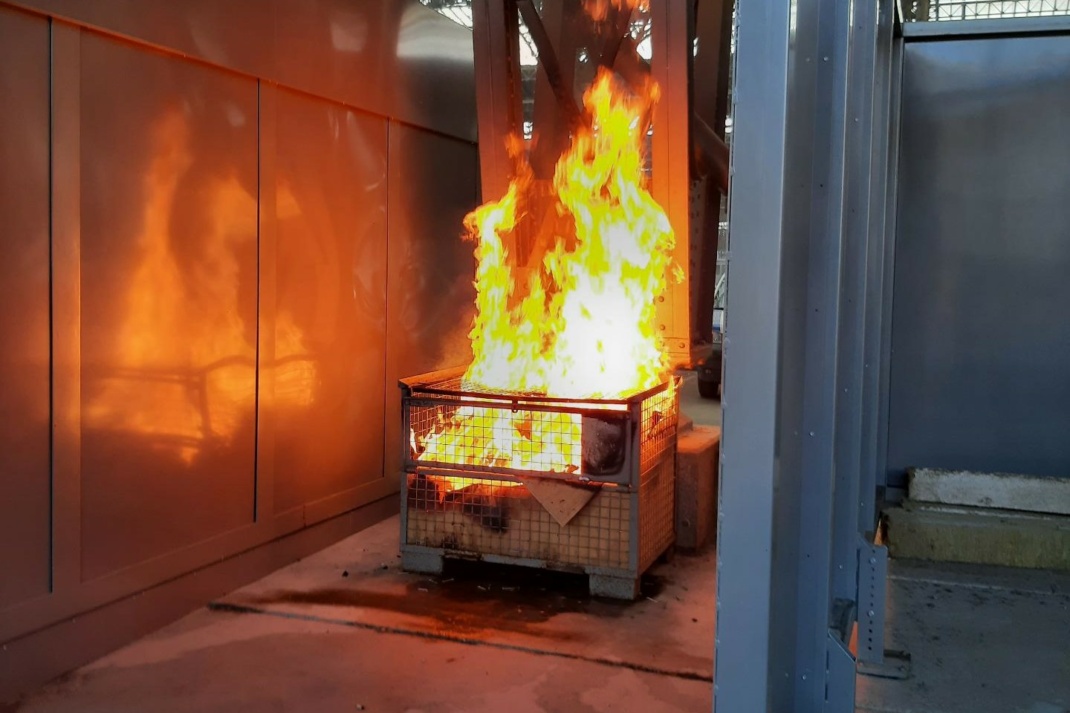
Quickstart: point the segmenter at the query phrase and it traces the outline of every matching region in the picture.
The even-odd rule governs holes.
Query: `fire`
[[[539,271],[532,271],[520,297],[504,239],[518,224],[520,196],[532,186],[531,171],[523,162],[504,199],[481,206],[465,219],[476,245],[477,316],[471,334],[474,358],[464,377],[473,388],[489,388],[573,398],[614,398],[655,386],[663,380],[667,362],[657,340],[656,303],[666,287],[674,239],[668,217],[646,189],[643,168],[644,117],[658,93],[653,83],[645,96],[630,96],[615,85],[612,74],[603,70],[583,99],[593,127],[579,130],[569,151],[558,161],[553,182],[560,214],[570,217],[575,235],[556,235]]]
[[[644,143],[651,108],[659,93],[653,82],[636,95],[618,85],[610,71],[602,70],[583,98],[590,126],[579,129],[556,166],[552,188],[558,219],[551,244],[533,270],[524,270],[510,250],[535,192],[532,171],[520,154],[518,140],[512,143],[517,162],[516,175],[504,197],[475,209],[464,222],[476,246],[476,317],[470,335],[474,357],[464,376],[465,388],[580,399],[624,397],[663,383],[669,365],[657,338],[656,303],[679,268],[672,265],[673,233],[667,216],[648,191],[643,173]],[[527,470],[580,471],[581,418],[578,414],[515,412],[505,409],[465,407],[414,446],[422,458],[451,463],[481,463]]]
[[[584,11],[596,22],[603,22],[608,16],[610,6],[619,12],[623,11],[629,13],[637,8],[645,10],[649,5],[649,0],[584,0]]]
[[[544,470],[560,472],[577,472],[580,466],[581,446],[580,416],[573,414],[552,412],[512,411],[507,402],[500,408],[466,406],[459,408],[449,421],[442,421],[425,444],[437,461],[461,464],[479,464],[519,470]]]

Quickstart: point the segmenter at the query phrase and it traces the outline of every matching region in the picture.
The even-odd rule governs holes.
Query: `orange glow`
[[[679,269],[670,261],[675,239],[667,216],[648,191],[643,173],[645,121],[659,93],[653,82],[639,96],[618,85],[610,71],[602,70],[583,98],[591,127],[578,130],[568,151],[557,162],[553,183],[557,211],[569,229],[557,231],[536,270],[520,270],[509,250],[534,187],[531,169],[519,154],[516,175],[503,199],[482,205],[466,217],[465,224],[476,245],[476,317],[470,335],[474,357],[464,376],[465,388],[476,391],[487,389],[579,399],[624,397],[664,382],[669,364],[658,341],[655,304]],[[580,415],[465,407],[414,446],[421,458],[450,463],[486,464],[517,469],[577,473],[581,467],[581,420]]]
[[[152,436],[156,446],[175,452],[184,462],[192,462],[207,441],[230,442],[255,406],[256,326],[244,324],[239,308],[239,265],[236,254],[241,243],[256,240],[256,201],[233,175],[206,178],[200,203],[202,225],[195,248],[185,244],[179,254],[171,229],[179,186],[194,162],[189,125],[180,111],[171,111],[156,123],[153,139],[153,156],[145,181],[145,211],[137,243],[140,255],[127,291],[113,357],[88,386],[84,412],[85,423],[92,428]],[[284,363],[285,358],[305,354],[302,333],[286,314],[279,314],[276,327],[276,402],[305,406],[310,400],[316,365],[305,358]],[[195,249],[194,266],[186,264]]]
[[[573,218],[575,235],[556,235],[539,271],[533,271],[526,285],[518,285],[503,239],[517,224],[518,196],[531,186],[531,171],[524,165],[503,200],[483,205],[465,219],[477,246],[477,316],[471,334],[474,358],[464,377],[473,388],[490,388],[574,398],[613,398],[655,386],[663,380],[667,362],[659,345],[655,321],[656,302],[666,287],[674,239],[668,217],[646,189],[643,173],[643,116],[658,94],[654,84],[646,96],[629,96],[614,84],[613,75],[603,70],[585,95],[584,106],[593,119],[592,130],[581,130],[555,169],[554,184],[560,212]],[[515,305],[518,290],[527,290]]]
[[[584,8],[589,17],[597,22],[601,22],[605,20],[609,13],[609,8],[612,7],[619,11],[625,11],[630,13],[638,7],[643,10],[647,9],[649,5],[649,0],[584,0]]]
[[[448,422],[442,422],[423,444],[433,459],[440,462],[459,464],[476,464],[521,470],[541,470],[559,472],[579,472],[581,448],[580,415],[552,412],[512,411],[507,404],[502,408],[466,406],[459,408]]]

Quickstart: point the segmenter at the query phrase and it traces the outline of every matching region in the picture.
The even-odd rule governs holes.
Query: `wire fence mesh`
[[[902,4],[904,17],[908,21],[951,21],[1056,16],[1070,15],[1070,0],[907,0]]]
[[[451,394],[422,392],[416,387],[402,399],[410,440],[405,479],[405,545],[434,548],[449,556],[493,555],[529,563],[533,561],[557,568],[605,568],[634,572],[636,567],[644,568],[671,544],[674,536],[675,466],[679,382],[676,378],[626,404],[540,403],[529,395],[520,402],[492,402],[499,394]],[[579,475],[592,475],[599,466],[620,475],[607,481],[576,482]],[[547,486],[547,473],[564,473],[573,485]],[[426,386],[441,391],[452,382],[442,381]]]
[[[406,543],[461,554],[494,555],[525,560],[537,560],[557,566],[628,568],[632,495],[622,489],[596,488],[588,504],[565,525],[560,525],[523,483],[419,473],[408,475],[408,501],[406,525]]]
[[[453,380],[427,385],[428,391],[417,389],[402,399],[407,437],[405,467],[455,467],[471,471],[567,477],[612,478],[613,482],[638,484],[637,475],[646,471],[673,445],[676,434],[679,386],[675,380],[620,404],[592,401],[559,402],[530,395],[514,395],[509,399],[501,392],[440,393],[458,387]],[[638,437],[638,464],[633,462]],[[634,475],[626,472],[638,465],[639,469]]]

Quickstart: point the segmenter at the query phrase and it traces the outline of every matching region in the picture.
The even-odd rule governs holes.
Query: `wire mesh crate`
[[[678,385],[674,379],[626,398],[571,400],[516,393],[465,390],[458,369],[402,380],[403,483],[401,550],[405,570],[440,573],[445,558],[473,559],[587,573],[593,593],[629,599],[637,595],[639,577],[673,542]]]

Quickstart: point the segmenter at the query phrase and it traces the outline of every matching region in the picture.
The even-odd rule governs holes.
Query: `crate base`
[[[403,551],[401,557],[401,569],[405,572],[427,574],[443,574],[445,563],[445,558],[440,554],[423,552]]]
[[[588,576],[589,593],[594,596],[630,601],[634,601],[640,594],[640,577],[622,577],[597,574],[592,574]]]
[[[467,553],[434,552],[421,547],[417,549],[402,548],[401,569],[409,573],[440,575],[444,573],[447,560],[455,560],[468,562],[477,561],[581,574],[585,574],[588,579],[588,589],[591,596],[634,602],[640,595],[642,573],[625,570],[612,570],[608,572],[601,568],[570,565],[496,555],[474,555]],[[675,547],[670,546],[658,559],[671,559]]]

